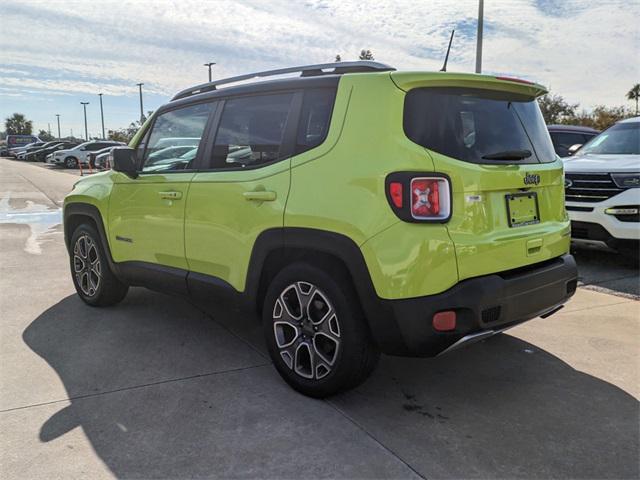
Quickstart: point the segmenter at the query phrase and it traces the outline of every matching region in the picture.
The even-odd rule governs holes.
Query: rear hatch
[[[487,274],[507,271],[560,256],[568,251],[570,235],[564,204],[562,164],[556,155],[536,100],[545,91],[541,86],[483,76],[456,74],[393,74],[392,78],[399,87],[406,91],[403,120],[405,133],[409,139],[425,148],[433,163],[435,171],[450,176],[452,196],[451,218],[446,225],[455,247],[460,280]]]

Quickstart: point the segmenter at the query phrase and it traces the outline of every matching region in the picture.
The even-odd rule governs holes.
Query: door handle
[[[164,199],[170,199],[174,200],[181,199],[182,197],[182,192],[178,191],[160,191],[162,192],[158,192],[160,197]]]
[[[276,192],[272,191],[267,191],[261,190],[263,191],[254,191],[244,192],[243,195],[246,200],[259,201],[272,201],[276,200],[277,196]]]

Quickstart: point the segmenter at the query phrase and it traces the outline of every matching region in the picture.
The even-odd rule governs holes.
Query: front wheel
[[[294,264],[282,270],[269,286],[263,310],[263,326],[269,353],[276,368],[285,381],[296,390],[308,396],[321,398],[355,387],[367,378],[377,363],[379,352],[373,343],[356,293],[349,280],[334,272],[330,275],[317,267],[305,264]]]
[[[78,160],[74,157],[67,157],[64,162],[65,167],[70,169],[72,168],[76,168],[78,164]]]
[[[73,282],[78,294],[83,301],[92,306],[109,306],[120,302],[127,294],[128,286],[119,281],[110,268],[99,235],[93,226],[89,224],[82,224],[74,231],[71,241],[72,249],[70,257],[70,264]]]

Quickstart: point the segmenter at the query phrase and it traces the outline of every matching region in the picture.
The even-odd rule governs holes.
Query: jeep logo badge
[[[537,174],[533,174],[527,173],[525,177],[524,178],[524,184],[527,185],[538,185],[540,182],[540,176]]]

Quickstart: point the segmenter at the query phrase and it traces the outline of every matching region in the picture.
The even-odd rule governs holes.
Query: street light
[[[106,139],[105,135],[104,122],[103,107],[102,98],[103,94],[101,93],[99,93],[100,105],[101,116],[102,134],[102,139]]]
[[[213,62],[208,62],[210,63],[205,63],[204,66],[208,67],[208,74],[209,82],[212,82],[212,69],[211,67],[217,63]]]
[[[475,73],[481,73],[482,67],[482,53],[483,31],[483,10],[484,0],[479,0],[478,18],[477,29],[477,37],[476,60]]]
[[[85,132],[85,140],[88,141],[88,131],[87,124],[86,105],[90,104],[88,103],[90,102],[80,102],[83,106],[84,110],[84,114]]]
[[[58,140],[61,140],[60,120],[60,114],[56,114],[57,119],[58,133]]]
[[[140,108],[140,123],[142,124],[144,121],[143,105],[142,90],[143,83],[138,83],[137,85],[139,88]]]

